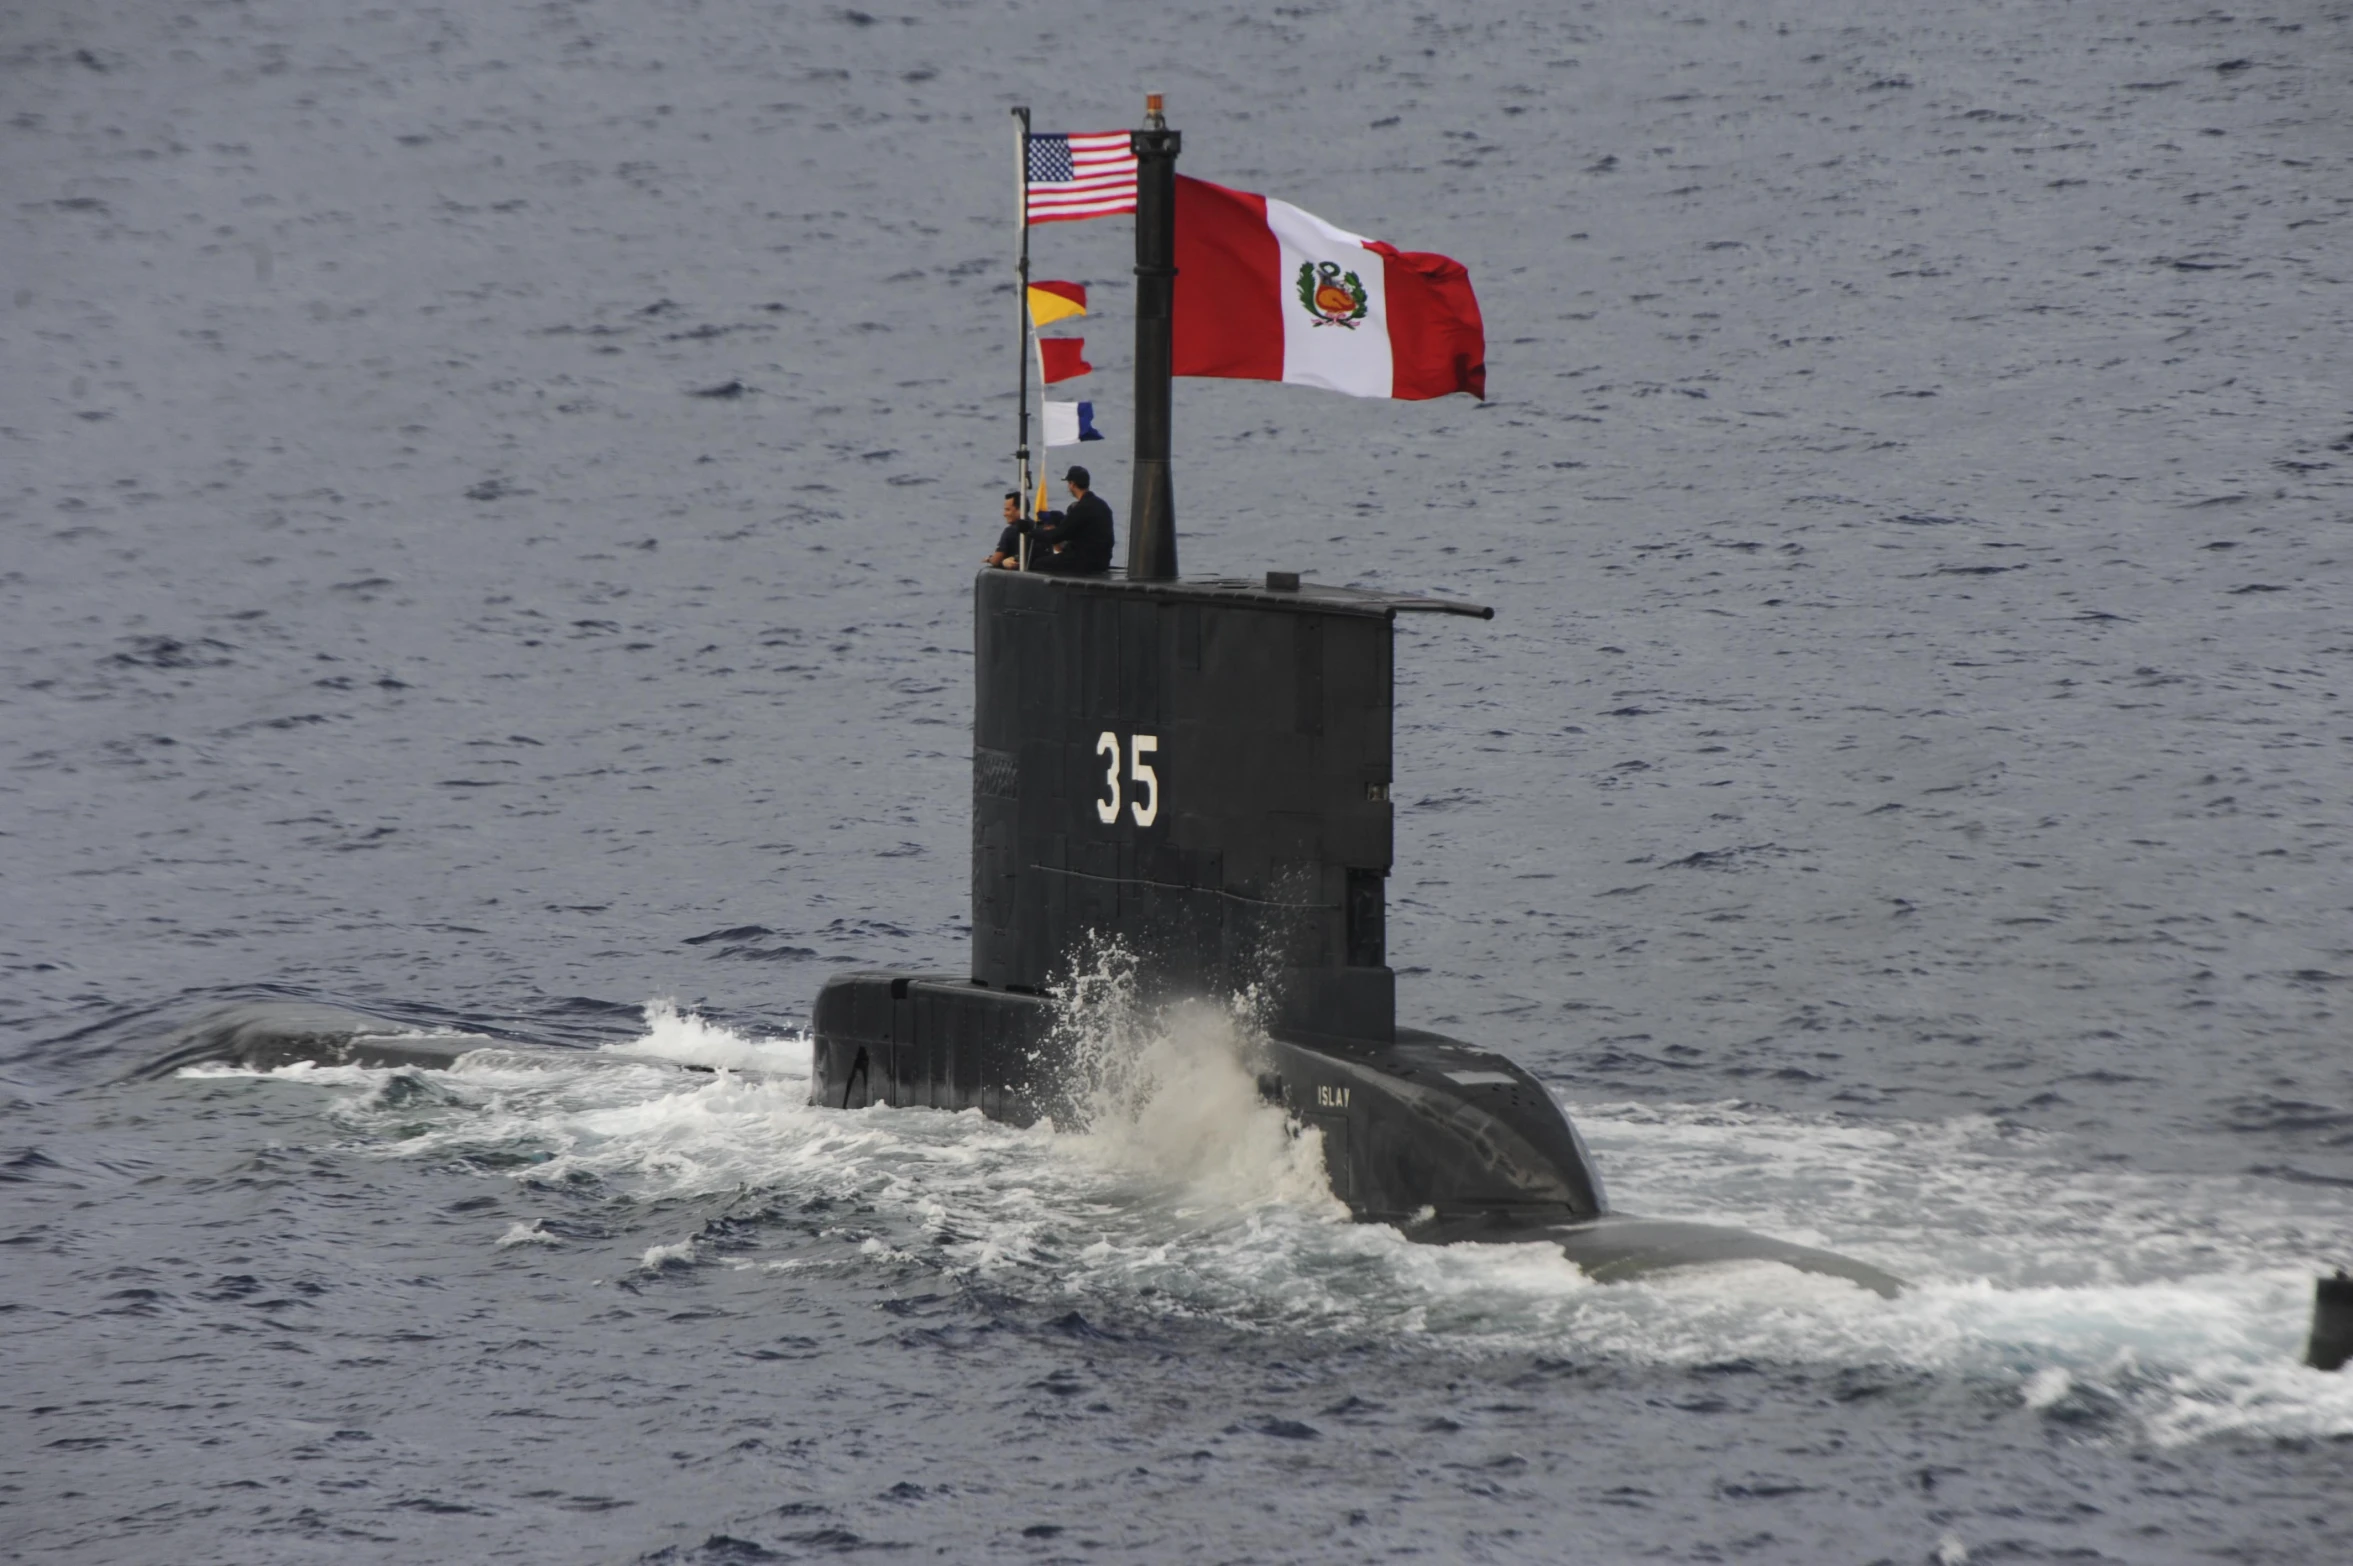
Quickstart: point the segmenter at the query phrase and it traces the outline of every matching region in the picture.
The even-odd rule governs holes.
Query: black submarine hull
[[[1506,1057],[1431,1033],[1403,1030],[1388,1043],[1273,1033],[1254,1044],[1259,1094],[1303,1128],[1320,1132],[1331,1189],[1360,1219],[1404,1225],[1525,1226],[1590,1220],[1606,1213],[1606,1202],[1575,1130],[1542,1087]],[[958,977],[873,972],[836,975],[821,991],[815,1011],[811,1102],[845,1110],[876,1104],[969,1111],[1018,1124],[1083,1119],[1085,1070],[1053,1028],[1053,1003],[1039,997],[993,992]]]
[[[209,1013],[179,1033],[172,1047],[133,1070],[125,1080],[137,1081],[167,1079],[185,1068],[212,1065],[266,1072],[300,1064],[389,1068],[446,1069],[463,1055],[485,1049],[511,1047],[486,1035],[439,1032],[325,1003],[273,1000],[233,1004]]]
[[[1508,1057],[1435,1033],[1398,1027],[1386,1042],[1319,1035],[1278,1026],[1253,1044],[1260,1096],[1319,1137],[1330,1188],[1357,1221],[1393,1225],[1410,1239],[1431,1243],[1552,1243],[1597,1282],[1622,1281],[1673,1268],[1755,1259],[1845,1279],[1887,1297],[1903,1287],[1895,1275],[1836,1253],[1727,1227],[1615,1214],[1575,1125],[1543,1086]],[[995,991],[959,976],[874,972],[837,975],[821,991],[815,1012],[811,1102],[847,1111],[878,1105],[970,1111],[1018,1124],[1083,1115],[1084,1067],[1055,1029],[1054,1005],[1044,997]]]

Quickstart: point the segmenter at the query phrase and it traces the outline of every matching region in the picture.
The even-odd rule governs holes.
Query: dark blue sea
[[[1061,0],[436,6],[26,1],[0,20],[0,1560],[74,1563],[1016,1561],[2336,1562],[2353,1523],[2353,1380],[2300,1365],[2314,1277],[2353,1258],[2353,22],[2339,0],[2231,10],[2173,0],[1088,6]],[[1084,1132],[807,1103],[809,1004],[837,968],[960,965],[968,944],[971,586],[1009,476],[1015,355],[1012,104],[1050,131],[1135,125],[1151,89],[1185,135],[1182,169],[1468,265],[1487,318],[1489,400],[1388,404],[1256,382],[1178,384],[1175,483],[1184,565],[1469,597],[1497,617],[1401,625],[1390,943],[1404,1019],[1511,1052],[1563,1100],[1625,1210],[1739,1223],[1857,1255],[1916,1281],[1898,1300],[1759,1265],[1602,1287],[1542,1246],[1435,1249],[1347,1218],[1249,1084],[1240,1024],[1137,1039],[1139,1090]],[[452,1073],[316,1068],[123,1080],[211,1009],[310,999],[566,1053],[481,1055]],[[1037,272],[1088,284],[1097,485],[1126,516],[1132,230],[1114,220],[1038,230]]]

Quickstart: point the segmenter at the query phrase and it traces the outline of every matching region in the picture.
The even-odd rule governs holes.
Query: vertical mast
[[[1127,573],[1129,580],[1172,580],[1178,575],[1172,488],[1170,480],[1173,286],[1175,279],[1175,163],[1181,144],[1180,134],[1165,127],[1160,93],[1147,96],[1146,128],[1132,133],[1131,143],[1137,159],[1136,251],[1137,303],[1136,323],[1133,481]]]
[[[1028,445],[1028,404],[1029,316],[1027,300],[1030,266],[1027,203],[1030,109],[1025,105],[1011,109],[1016,123],[1017,222],[1019,230],[1017,273],[1017,381],[1019,433],[1015,458],[1019,516],[1029,517],[1031,454]],[[1030,536],[1026,529],[1020,536],[1019,561],[1021,568],[1027,570]]]

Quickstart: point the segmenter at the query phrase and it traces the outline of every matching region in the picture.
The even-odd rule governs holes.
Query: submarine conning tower
[[[1334,1192],[1360,1216],[1474,1227],[1597,1219],[1606,1205],[1573,1129],[1538,1083],[1497,1054],[1397,1026],[1394,976],[1387,964],[1385,883],[1393,861],[1392,780],[1394,619],[1415,610],[1492,617],[1482,606],[1301,581],[1286,571],[1257,580],[1179,577],[1169,456],[1177,137],[1153,97],[1136,134],[1136,449],[1127,571],[1090,577],[988,569],[975,581],[972,950],[968,976],[861,971],[830,978],[814,1004],[811,1101],[848,1110],[872,1104],[966,1110],[1023,1124],[1062,1112],[1085,1073],[1058,1030],[1050,990],[1108,944],[1130,956],[1146,1000],[1259,991],[1268,1035],[1257,1050],[1259,1094],[1319,1133]],[[1027,494],[1026,402],[1017,458]]]
[[[972,980],[995,990],[1042,993],[1095,941],[1113,941],[1135,956],[1148,991],[1223,996],[1257,985],[1284,1030],[1386,1043],[1395,1037],[1395,989],[1385,944],[1386,879],[1393,864],[1392,769],[1394,620],[1401,611],[1492,616],[1477,605],[1269,578],[1134,581],[987,571],[975,585],[976,692],[973,773]]]

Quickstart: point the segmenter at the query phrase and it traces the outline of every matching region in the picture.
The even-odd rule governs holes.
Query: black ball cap
[[[1072,466],[1066,474],[1066,481],[1082,489],[1091,489],[1091,476],[1084,466]]]

